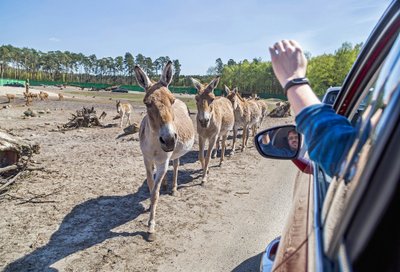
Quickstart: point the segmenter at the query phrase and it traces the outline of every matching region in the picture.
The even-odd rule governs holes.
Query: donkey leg
[[[247,142],[246,140],[248,132],[248,127],[247,125],[243,127],[242,136],[242,146],[241,151],[243,152],[246,148],[246,142]]]
[[[218,151],[220,148],[220,137],[218,137],[216,142],[215,149],[215,151],[214,149],[211,155],[211,159],[212,158],[214,159],[217,155]]]
[[[209,139],[209,144],[205,160],[205,167],[203,173],[203,178],[202,183],[204,184],[207,180],[209,172],[209,164],[211,156],[211,154],[215,145],[216,139],[217,139],[216,135]]]
[[[204,138],[203,138],[199,136],[199,150],[198,157],[201,164],[203,171],[205,166],[204,161],[204,148],[205,142]]]
[[[120,124],[120,128],[122,128],[123,122],[123,120],[125,115],[124,112],[121,116]]]
[[[154,185],[154,177],[153,173],[154,169],[154,163],[148,160],[144,159],[144,162],[146,170],[146,175],[147,179],[146,179],[148,186],[150,194],[151,193],[153,189]]]
[[[235,128],[234,126],[233,131],[232,146],[231,155],[232,157],[235,153],[235,150],[236,140],[238,128],[236,126]]]
[[[128,120],[127,121],[130,127],[131,123],[130,116],[132,114],[128,113],[127,114],[127,118]]]
[[[224,156],[225,154],[226,144],[227,134],[226,134],[222,136],[222,142],[221,155],[219,167],[220,165],[221,167],[224,160]]]
[[[247,148],[248,139],[250,134],[250,130],[251,128],[252,127],[248,126],[246,131],[245,144],[245,148]]]
[[[161,180],[163,179],[167,171],[168,161],[167,159],[167,161],[161,164],[157,164],[156,171],[155,185],[151,193],[151,198],[150,215],[148,223],[148,241],[151,241],[150,242],[155,240],[155,225],[156,225],[155,221],[156,209],[160,193]]]
[[[173,180],[172,195],[174,196],[178,196],[177,185],[178,170],[179,162],[179,158],[174,160],[173,161]]]

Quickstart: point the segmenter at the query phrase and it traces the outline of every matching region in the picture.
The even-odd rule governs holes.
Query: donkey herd
[[[195,127],[190,117],[189,109],[183,101],[176,99],[168,87],[172,80],[172,64],[170,60],[166,65],[158,82],[152,81],[144,71],[137,65],[134,69],[137,81],[145,91],[145,95],[143,101],[146,107],[147,113],[141,121],[139,133],[140,145],[146,170],[146,179],[151,196],[150,215],[148,223],[148,241],[155,241],[155,215],[161,187],[167,188],[166,174],[169,162],[173,161],[173,172],[172,195],[178,195],[177,186],[179,159],[192,149],[195,139]],[[236,140],[239,128],[243,128],[241,152],[246,149],[250,131],[255,135],[257,129],[262,123],[267,114],[267,106],[264,101],[253,99],[243,99],[236,88],[232,90],[225,86],[226,97],[215,97],[214,90],[219,82],[220,78],[216,77],[208,84],[203,84],[192,78],[192,82],[197,91],[195,98],[198,113],[196,118],[199,149],[198,157],[202,167],[202,184],[206,183],[208,179],[210,158],[214,153],[214,146],[218,151],[221,144],[221,155],[219,165],[223,164],[225,158],[226,142],[229,132],[233,130],[233,138],[231,156],[235,154]],[[117,111],[121,118],[119,126],[123,126],[125,116],[130,126],[130,116],[133,112],[132,105],[116,100]],[[33,99],[49,100],[47,92],[31,93],[28,86],[24,94],[27,105],[31,104]],[[6,94],[10,103],[16,95]],[[64,98],[60,92],[59,101]],[[206,155],[204,148],[208,143]]]
[[[150,215],[148,223],[148,241],[155,241],[155,216],[161,185],[166,188],[166,172],[171,159],[173,163],[173,177],[172,194],[177,195],[177,181],[179,158],[191,150],[194,143],[195,133],[195,128],[189,115],[189,111],[185,103],[175,97],[168,88],[172,80],[172,62],[168,62],[164,68],[161,76],[158,82],[152,81],[142,69],[137,65],[134,70],[138,83],[145,91],[144,103],[148,112],[141,121],[139,134],[140,144],[146,170],[147,183],[151,196]],[[234,155],[236,137],[239,128],[243,128],[242,143],[242,151],[246,148],[250,129],[254,135],[267,113],[267,106],[265,102],[253,99],[249,100],[242,98],[236,88],[232,90],[225,86],[227,97],[216,97],[213,92],[219,82],[219,77],[215,77],[209,84],[203,84],[192,78],[192,82],[197,91],[196,99],[197,111],[197,131],[199,139],[199,160],[202,166],[202,184],[207,182],[209,171],[209,164],[215,145],[218,151],[221,142],[221,151],[220,166],[223,162],[228,132],[233,130],[233,142],[231,156]],[[130,104],[117,101],[117,110],[121,117],[121,127],[123,115],[129,115],[132,111]],[[208,147],[204,158],[204,149],[208,141]]]

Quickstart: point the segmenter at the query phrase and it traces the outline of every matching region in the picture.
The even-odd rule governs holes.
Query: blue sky
[[[237,61],[262,57],[263,60],[270,60],[268,47],[278,40],[285,39],[296,39],[313,57],[325,53],[332,53],[346,41],[354,44],[364,42],[390,2],[386,0],[337,0],[333,1],[257,0],[238,1],[234,0],[205,0],[201,1],[185,0],[92,0],[70,0],[66,1],[48,0],[0,0],[0,45],[9,44],[18,47],[29,47],[45,52],[54,50],[69,51],[86,55],[95,54],[98,58],[122,56],[129,51],[135,56],[140,53],[155,60],[159,56],[168,56],[172,59],[179,59],[182,66],[182,74],[205,74],[208,68],[215,65],[215,60],[220,57],[225,64],[231,58]]]

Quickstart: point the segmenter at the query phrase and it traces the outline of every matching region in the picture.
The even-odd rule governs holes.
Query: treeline
[[[30,48],[20,48],[9,45],[2,45],[0,49],[0,78],[7,78],[24,80],[29,79],[39,81],[52,81],[113,84],[136,85],[133,68],[136,64],[142,67],[150,77],[158,77],[166,63],[171,60],[168,56],[159,57],[154,60],[141,54],[134,56],[128,52],[123,56],[98,58],[94,54],[87,56],[81,53],[75,53],[67,51],[50,51],[46,53]],[[172,60],[174,69],[174,86],[191,86],[190,76],[194,77],[204,82],[208,82],[213,76],[221,75],[220,89],[225,85],[232,87],[238,87],[240,91],[247,93],[257,93],[280,94],[282,89],[274,75],[271,63],[263,61],[259,58],[255,58],[251,61],[245,60],[237,62],[231,59],[224,63],[219,57],[213,66],[209,68],[206,75],[181,75],[181,65],[179,60]],[[332,54],[326,54],[314,57],[306,53],[309,65],[307,76],[318,95],[322,95],[328,87],[341,85],[357,56],[361,48],[361,43],[354,46],[346,42]]]
[[[258,93],[281,94],[282,90],[279,83],[274,75],[271,62],[264,62],[256,58],[251,61],[245,60],[238,63],[231,59],[225,64],[219,59],[217,59],[215,65],[208,69],[208,74],[221,75],[221,84],[225,84],[230,87],[238,87],[242,92],[253,93]],[[351,68],[361,49],[362,44],[357,44],[353,47],[351,43],[346,42],[332,54],[324,54],[313,58],[309,52],[305,54],[308,61],[308,65],[307,76],[311,83],[313,89],[320,97],[324,94],[327,88],[331,86],[341,86],[347,74]]]

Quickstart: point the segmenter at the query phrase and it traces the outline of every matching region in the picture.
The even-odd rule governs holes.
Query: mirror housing
[[[254,139],[256,147],[258,151],[263,157],[276,159],[291,160],[295,159],[298,155],[301,148],[302,139],[301,134],[296,131],[296,126],[292,125],[287,125],[283,126],[279,126],[264,130],[257,134]]]

